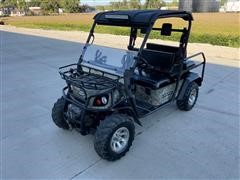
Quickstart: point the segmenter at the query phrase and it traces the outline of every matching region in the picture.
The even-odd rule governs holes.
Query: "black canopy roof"
[[[193,20],[192,14],[188,12],[184,11],[170,10],[131,10],[127,11],[113,11],[103,12],[99,13],[94,16],[94,19],[97,24],[107,25],[122,26],[139,26],[144,27],[148,26],[153,23],[159,18],[174,17],[178,17],[183,19],[187,21],[189,21]]]

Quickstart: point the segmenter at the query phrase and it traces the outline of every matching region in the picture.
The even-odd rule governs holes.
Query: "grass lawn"
[[[190,42],[209,43],[214,45],[218,45],[234,47],[240,47],[240,34],[239,13],[193,13],[194,18],[190,40]],[[67,30],[72,30],[89,31],[92,23],[94,14],[67,14],[69,15],[53,16],[35,16],[13,17],[5,17],[1,19],[7,24],[12,25],[19,27],[36,28],[46,29]],[[129,35],[129,29],[120,27],[110,27],[102,26],[97,28],[97,32],[102,33],[125,35]],[[173,25],[182,26],[183,21],[172,19]],[[151,34],[151,38],[161,38],[156,32]],[[179,36],[174,34],[169,40],[178,40]],[[161,22],[157,22],[155,26],[160,26]]]

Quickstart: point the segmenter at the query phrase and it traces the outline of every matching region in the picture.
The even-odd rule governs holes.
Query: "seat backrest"
[[[148,49],[144,49],[142,52],[141,56],[151,65],[157,68],[157,69],[161,69],[165,71],[169,71],[172,67],[174,63],[174,59],[175,53],[166,52],[153,50]]]
[[[165,51],[163,52],[167,51],[165,52],[177,53],[179,51],[179,47],[171,46],[164,45],[152,43],[147,43],[146,45],[147,49],[159,51]]]
[[[183,48],[174,46],[170,46],[158,44],[151,43],[147,43],[146,45],[147,49],[155,50],[159,51],[170,52],[168,53],[172,53],[176,54],[174,56],[174,62],[177,63],[182,59],[184,58],[183,55]]]

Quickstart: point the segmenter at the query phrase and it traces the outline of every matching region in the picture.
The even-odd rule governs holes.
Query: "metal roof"
[[[173,10],[129,10],[127,11],[115,11],[101,12],[95,15],[94,19],[97,24],[107,25],[122,26],[129,26],[127,27],[136,26],[149,26],[149,25],[154,23],[158,18],[177,17],[181,18],[187,21],[189,20],[193,20],[192,14],[190,12]]]

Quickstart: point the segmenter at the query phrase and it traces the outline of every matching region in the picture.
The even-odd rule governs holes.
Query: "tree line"
[[[121,0],[117,1],[110,1],[110,5],[106,6],[97,6],[97,9],[102,10],[117,10],[134,9],[159,9],[164,6],[168,5],[169,6],[178,6],[178,0],[174,0],[170,2],[167,2],[163,0],[145,0],[145,3],[143,4],[142,5],[141,0]]]
[[[26,12],[28,11],[29,7],[41,7],[42,11],[46,13],[57,13],[59,12],[59,8],[63,8],[64,10],[64,12],[74,13],[78,12],[82,12],[89,6],[83,5],[81,7],[80,2],[80,0],[32,0],[28,1],[24,0],[1,0],[0,5],[2,7],[14,7],[18,9],[19,11]]]
[[[142,5],[140,0],[120,0],[118,1],[110,1],[110,5],[104,6],[97,6],[97,9],[100,10],[119,10],[136,9],[159,9],[164,6],[171,7],[178,7],[179,3],[179,0],[165,1],[167,0],[145,0],[145,3],[143,4]],[[228,1],[226,0],[220,0],[221,7],[222,6]]]
[[[0,7],[14,7],[18,9],[18,10],[26,13],[28,11],[29,7],[41,7],[43,13],[58,13],[59,9],[60,8],[64,9],[64,12],[73,13],[81,12],[85,12],[87,7],[88,8],[90,7],[86,5],[80,5],[80,0],[0,0]],[[163,0],[145,0],[145,4],[141,4],[141,0],[120,0],[118,1],[110,1],[110,4],[107,6],[97,6],[98,11],[99,10],[110,10],[131,9],[159,9],[163,6],[167,6],[165,5],[168,4],[168,6],[177,6],[178,4],[178,0],[173,0],[170,4],[169,2],[167,3]],[[220,0],[223,1],[225,0]]]

